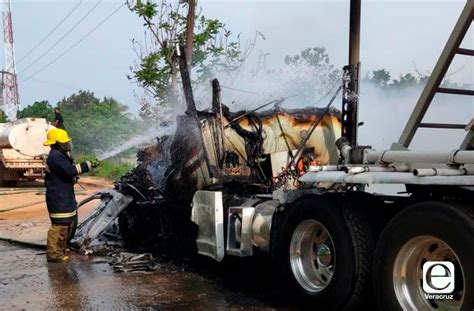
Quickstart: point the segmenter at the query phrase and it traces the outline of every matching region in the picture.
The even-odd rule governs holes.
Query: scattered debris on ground
[[[121,252],[113,257],[110,263],[113,268],[114,272],[139,272],[154,271],[158,268],[157,264],[151,253],[137,254],[129,253],[125,252]]]

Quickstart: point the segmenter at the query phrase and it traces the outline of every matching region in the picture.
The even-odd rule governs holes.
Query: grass
[[[100,177],[115,181],[128,172],[134,168],[134,166],[128,163],[115,163],[107,160],[102,161],[100,166],[92,170],[91,172],[87,173],[87,175]],[[87,160],[92,160],[96,157],[93,155],[80,155],[75,158],[75,163],[80,163]]]

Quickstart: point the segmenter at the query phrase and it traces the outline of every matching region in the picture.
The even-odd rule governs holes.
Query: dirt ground
[[[33,182],[20,182],[16,188],[0,188],[0,238],[19,240],[30,243],[46,245],[46,236],[50,223],[46,206],[44,193],[45,189],[41,181]],[[109,188],[113,186],[111,182],[103,179],[91,177],[81,177],[78,184],[75,185],[76,197],[78,202],[103,188]],[[83,206],[79,211],[79,220],[86,218],[95,206],[94,202]]]
[[[201,256],[191,262],[162,263],[156,271],[148,272],[115,273],[109,263],[110,257],[89,256],[73,253],[71,262],[67,264],[47,263],[44,249],[27,247],[7,242],[8,238],[42,246],[46,244],[46,234],[50,224],[44,198],[44,189],[41,182],[19,184],[19,188],[0,188],[0,310],[54,310],[58,309],[75,310],[79,309],[94,310],[128,310],[133,309],[186,310],[285,310],[296,308],[277,284],[274,271],[268,265],[268,261],[256,259],[232,260],[218,264],[211,260]],[[99,189],[113,186],[108,181],[86,177],[80,179],[81,185],[76,185],[76,193],[78,202]],[[79,218],[83,219],[91,213],[95,204],[89,204],[79,209]]]

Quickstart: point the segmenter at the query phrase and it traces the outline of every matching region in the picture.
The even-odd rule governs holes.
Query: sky
[[[73,45],[119,7],[122,1],[103,0],[80,25],[62,40],[60,40],[98,1],[83,0],[74,13],[36,49],[31,50],[80,1],[72,0],[53,1],[29,0],[12,0],[14,40],[21,106],[25,107],[35,101],[46,100],[53,104],[79,90],[90,90],[100,97],[113,97],[122,103],[129,106],[132,113],[137,114],[138,105],[134,94],[141,90],[127,79],[136,56],[132,48],[131,39],[144,40],[144,27],[140,19],[123,6],[102,25],[56,61],[49,65],[57,57]],[[258,41],[249,62],[254,62],[260,53],[269,53],[268,63],[275,67],[282,65],[285,55],[294,55],[305,48],[317,46],[325,46],[332,62],[337,68],[347,64],[348,52],[348,34],[349,0],[279,1],[202,1],[198,4],[207,17],[220,19],[235,34],[240,33],[243,41],[254,37],[255,31],[261,31],[267,39]],[[381,68],[389,70],[395,79],[400,74],[417,70],[423,73],[431,71],[464,5],[466,0],[420,0],[416,1],[388,0],[368,1],[362,0],[361,47],[362,74]],[[457,57],[448,72],[456,72],[450,79],[459,82],[474,83],[474,69],[472,57]],[[463,43],[464,48],[474,48],[474,31],[470,30]],[[60,42],[40,59],[36,60],[56,43]]]

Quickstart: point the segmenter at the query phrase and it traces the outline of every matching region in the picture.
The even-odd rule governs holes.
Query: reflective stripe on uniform
[[[81,174],[82,172],[81,165],[80,164],[76,164],[75,166],[77,171],[77,174]]]
[[[72,211],[74,212],[66,213],[51,213],[49,214],[51,218],[68,218],[76,215],[77,213],[77,211]]]

